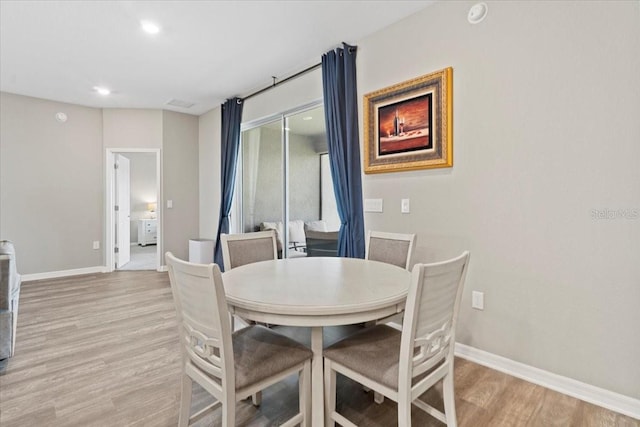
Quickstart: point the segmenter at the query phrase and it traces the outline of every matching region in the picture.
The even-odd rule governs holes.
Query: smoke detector
[[[468,19],[469,23],[474,24],[480,23],[486,16],[488,11],[488,5],[483,2],[478,3],[471,7],[468,13]]]

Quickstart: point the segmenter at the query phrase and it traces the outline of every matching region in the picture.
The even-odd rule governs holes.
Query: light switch
[[[401,213],[410,213],[410,199],[402,199],[401,202]]]
[[[171,200],[167,200],[167,208],[170,209],[173,207],[173,201]]]
[[[476,291],[472,291],[472,308],[478,309],[479,310],[483,310],[484,308],[484,293],[482,292]]]
[[[380,213],[383,212],[383,199],[365,199],[364,202],[364,211],[367,212],[376,212]]]

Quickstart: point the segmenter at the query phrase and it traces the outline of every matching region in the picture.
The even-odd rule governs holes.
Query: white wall
[[[454,68],[454,168],[363,176],[364,197],[384,199],[385,213],[364,215],[367,229],[418,233],[416,260],[424,262],[445,259],[468,249],[473,253],[461,311],[458,341],[519,362],[638,399],[640,395],[640,334],[636,331],[640,322],[640,217],[632,213],[640,211],[640,78],[640,13],[638,2],[490,2],[487,20],[473,27],[465,19],[472,2],[440,2],[361,41],[349,41],[358,45],[358,96],[449,66]],[[246,101],[243,120],[248,121],[308,102],[322,96],[319,70]],[[485,311],[470,310],[470,291],[485,291]],[[595,219],[605,209],[627,210],[634,218]],[[411,214],[400,215],[400,198],[411,198]],[[219,136],[206,143],[219,152]]]
[[[287,82],[261,94],[245,101],[242,118],[243,122],[249,122],[279,113],[287,111],[320,99],[323,97],[322,90],[322,78],[321,69],[319,68]],[[317,61],[321,61],[320,56]]]
[[[465,21],[471,2],[441,2],[358,43],[358,90],[361,95],[452,65],[454,72],[454,168],[438,170],[368,175],[363,179],[364,198],[384,198],[385,213],[365,215],[367,229],[418,233],[417,261],[441,260],[469,249],[472,255],[460,319],[458,341],[526,364],[640,399],[640,335],[637,330],[640,323],[640,215],[601,221],[593,217],[594,210],[640,209],[640,28],[638,2],[491,2],[486,20],[475,27]],[[472,289],[485,292],[485,311],[470,310],[470,296]],[[401,198],[411,198],[411,215],[400,215]]]

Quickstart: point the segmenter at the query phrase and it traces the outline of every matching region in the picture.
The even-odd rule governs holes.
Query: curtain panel
[[[234,98],[226,101],[222,108],[221,133],[221,197],[218,227],[215,248],[214,261],[224,272],[220,234],[229,234],[229,215],[232,205],[235,182],[240,139],[240,130],[242,117],[243,103],[242,99],[238,98]]]
[[[343,47],[328,52],[322,56],[322,69],[324,104],[330,164],[339,217],[341,221],[338,244],[338,257],[364,258],[365,246],[359,136],[357,102],[356,71],[356,57],[357,47],[343,43]]]

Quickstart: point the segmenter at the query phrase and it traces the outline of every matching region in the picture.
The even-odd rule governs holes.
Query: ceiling
[[[272,84],[272,76],[282,79],[319,62],[322,54],[343,42],[354,43],[368,35],[432,4],[434,0],[389,1],[40,1],[0,0],[0,91],[99,108],[143,108],[164,109],[199,115],[219,105],[232,96],[243,96]],[[142,31],[140,21],[145,19],[158,23],[161,32],[153,36]],[[166,105],[171,99],[195,104],[189,108]],[[96,93],[95,86],[108,87],[113,93],[105,97]]]

